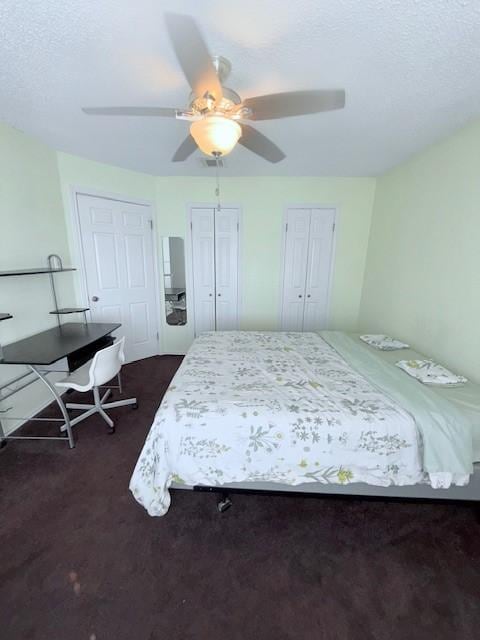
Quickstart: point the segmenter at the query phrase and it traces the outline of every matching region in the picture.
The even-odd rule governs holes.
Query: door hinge
[[[157,331],[156,334],[156,338],[158,342],[159,339],[159,332]]]
[[[153,229],[153,220],[151,219],[149,219],[149,224],[152,231]]]
[[[288,232],[288,223],[286,223],[285,228],[286,232]]]
[[[239,223],[237,220],[237,232],[239,232]]]
[[[332,229],[333,233],[334,232],[336,227],[336,223],[334,221]]]
[[[190,221],[190,227],[192,231],[193,229],[193,223],[194,222]]]

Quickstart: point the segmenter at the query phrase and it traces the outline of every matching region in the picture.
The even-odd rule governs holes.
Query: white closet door
[[[328,301],[333,240],[335,213],[334,209],[311,209],[311,216],[307,270],[306,274],[305,305],[303,331],[314,331],[326,328],[327,323]]]
[[[238,328],[238,209],[223,209],[215,211],[215,268],[216,300],[216,330],[233,330]]]
[[[82,245],[85,261],[87,287],[92,320],[96,322],[118,322],[123,324],[117,333],[126,337],[125,350],[127,362],[158,354],[157,325],[152,229],[150,224],[151,212],[147,206],[99,197],[78,194],[77,198],[80,223]]]
[[[203,332],[215,330],[215,231],[214,208],[194,208],[192,212],[191,221],[192,249],[193,285],[195,324],[195,336]]]
[[[282,317],[282,329],[292,331],[303,331],[304,302],[309,241],[310,215],[310,209],[290,209],[287,214],[287,223],[285,253]]]

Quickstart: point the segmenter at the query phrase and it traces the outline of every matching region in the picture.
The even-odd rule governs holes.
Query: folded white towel
[[[373,347],[382,350],[396,350],[410,347],[409,345],[393,338],[382,334],[367,334],[359,336],[361,340]]]
[[[443,386],[457,386],[464,384],[469,380],[463,376],[459,376],[453,373],[444,367],[430,360],[400,360],[395,365],[400,368],[410,375],[424,384]]]

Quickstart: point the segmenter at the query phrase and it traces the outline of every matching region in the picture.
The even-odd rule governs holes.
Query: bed
[[[357,336],[339,332],[316,333],[233,331],[205,333],[196,339],[172,381],[158,410],[131,479],[130,488],[135,498],[151,515],[160,516],[167,512],[170,504],[169,487],[226,488],[376,495],[476,498],[480,494],[474,482],[473,491],[467,488],[480,452],[475,450],[480,444],[480,387],[471,384],[453,389],[433,389],[421,384],[393,365],[401,357],[413,357],[411,351],[380,352],[361,342]]]

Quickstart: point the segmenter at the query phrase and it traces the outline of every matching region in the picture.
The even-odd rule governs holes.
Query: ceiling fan
[[[345,102],[345,91],[341,89],[327,90],[310,90],[278,93],[253,97],[242,100],[236,92],[223,85],[230,73],[232,64],[222,56],[211,56],[194,18],[184,15],[167,13],[165,17],[168,32],[179,63],[192,90],[187,108],[139,107],[94,107],[82,108],[87,115],[151,116],[170,117],[191,122],[190,134],[182,143],[172,158],[173,162],[185,161],[198,147],[206,154],[217,158],[229,153],[237,142],[254,153],[274,164],[287,157],[270,139],[245,122],[277,119],[344,108]]]

